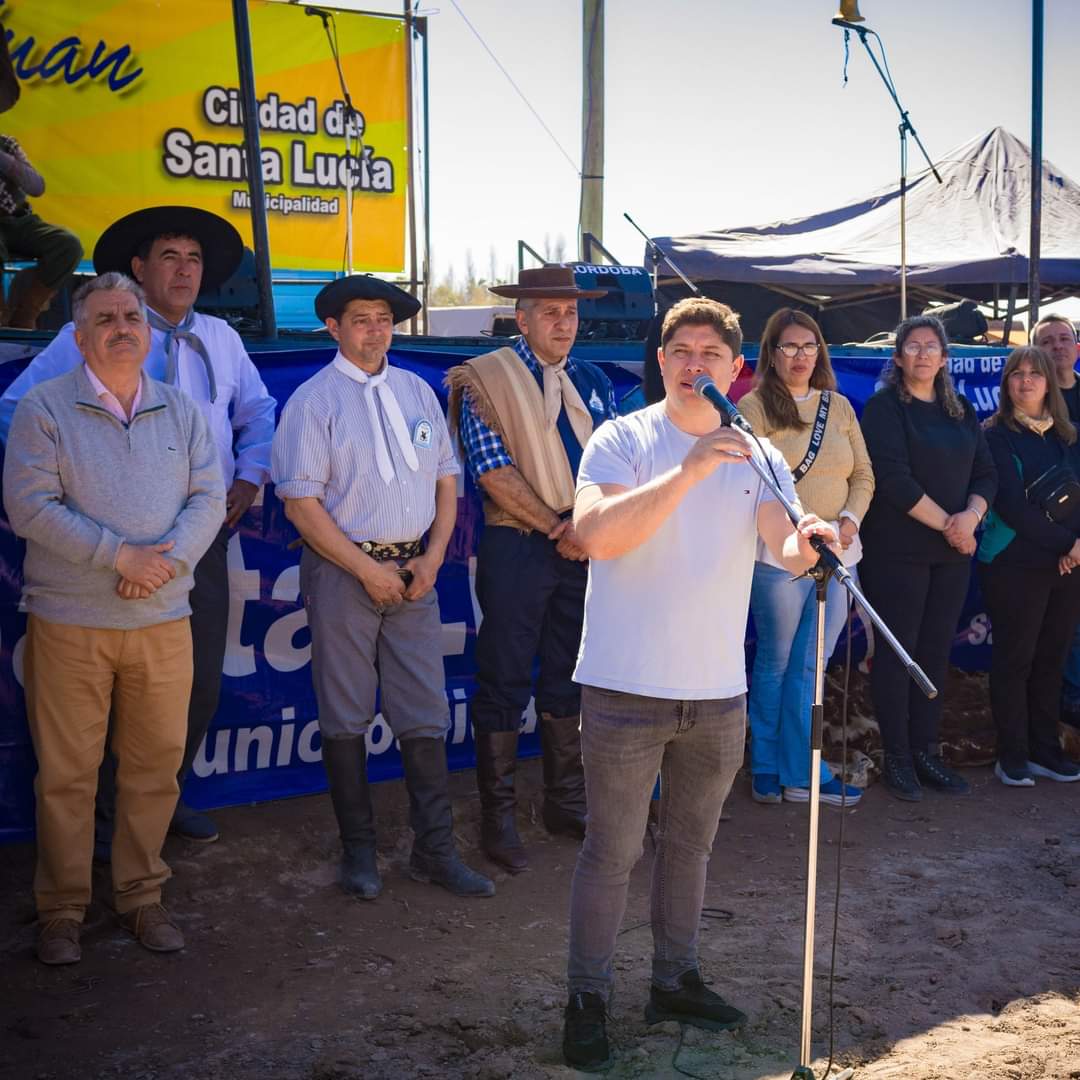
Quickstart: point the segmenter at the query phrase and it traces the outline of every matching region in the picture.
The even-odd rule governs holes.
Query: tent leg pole
[[[906,117],[899,127],[900,149],[900,307],[900,315],[901,321],[905,320],[908,314],[907,305],[907,270],[906,247],[906,198],[907,176],[907,124]]]

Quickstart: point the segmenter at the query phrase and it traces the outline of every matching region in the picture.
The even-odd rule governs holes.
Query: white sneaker
[[[1035,781],[1028,767],[1017,768],[1013,767],[1008,770],[1004,768],[1000,761],[995,762],[994,771],[996,777],[1006,786],[1021,787],[1031,787],[1035,786]]]
[[[863,793],[861,789],[848,785],[844,785],[836,776],[820,786],[819,803],[837,807],[852,808],[860,801]],[[808,802],[810,797],[810,789],[803,787],[783,787],[783,797],[786,802],[804,803]]]

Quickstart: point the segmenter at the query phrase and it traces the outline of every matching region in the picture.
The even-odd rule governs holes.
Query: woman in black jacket
[[[937,688],[942,691],[950,652],[970,577],[970,558],[976,547],[974,532],[995,494],[997,473],[972,405],[956,393],[947,369],[947,338],[938,319],[918,315],[902,322],[897,330],[894,356],[882,375],[883,387],[867,402],[861,424],[875,474],[876,492],[861,530],[864,554],[859,573],[868,599]],[[922,783],[952,795],[969,793],[967,781],[943,762],[937,743],[942,698],[926,699],[888,646],[880,642],[871,668],[871,694],[884,745],[883,781],[893,795],[912,802],[922,797]]]
[[[1007,786],[1033,786],[1035,776],[1066,782],[1080,780],[1080,766],[1064,755],[1057,736],[1057,723],[1064,666],[1080,611],[1080,521],[1080,496],[1071,508],[1059,501],[1065,484],[1080,470],[1080,447],[1062,395],[1056,383],[1054,364],[1044,350],[1028,345],[1014,350],[1004,366],[998,410],[987,422],[986,438],[998,470],[999,484],[992,511],[978,549],[979,576],[993,631],[990,691],[992,713],[998,733],[997,777]],[[1047,502],[1044,490],[1056,487],[1058,494]]]

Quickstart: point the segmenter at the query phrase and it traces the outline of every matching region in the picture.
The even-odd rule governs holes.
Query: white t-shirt
[[[616,559],[590,561],[583,635],[574,677],[577,683],[652,697],[677,700],[724,699],[746,693],[744,641],[757,539],[756,516],[761,503],[775,499],[748,463],[725,463],[692,488],[651,539]],[[600,426],[584,450],[577,482],[578,491],[593,484],[615,484],[635,489],[680,464],[697,440],[667,419],[662,402]],[[785,495],[794,499],[794,484],[781,452],[762,440]]]

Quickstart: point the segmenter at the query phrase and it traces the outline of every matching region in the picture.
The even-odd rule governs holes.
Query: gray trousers
[[[661,778],[660,824],[652,872],[651,917],[654,945],[652,982],[663,989],[678,989],[680,976],[698,967],[698,937],[708,864],[723,805],[743,759],[745,736],[745,696],[719,700],[667,700],[584,686],[582,693],[581,738],[589,812],[586,836],[575,867],[571,891],[568,977],[569,993],[593,992],[610,1002],[614,981],[613,962],[617,937],[626,906],[630,872],[642,854],[651,794],[658,772]]]
[[[376,690],[380,690],[382,713],[396,738],[444,737],[450,725],[442,650],[442,628],[437,595],[434,589],[418,601],[404,601],[379,611],[358,579],[305,546],[300,562],[300,586],[312,636],[312,678],[317,701],[320,732],[325,739],[364,735],[375,717]]]

